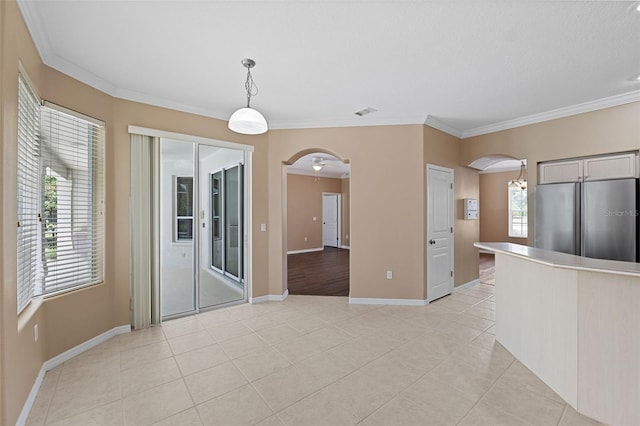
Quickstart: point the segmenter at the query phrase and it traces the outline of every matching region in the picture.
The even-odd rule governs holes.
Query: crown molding
[[[424,125],[431,127],[458,138],[463,138],[463,132],[447,124],[442,121],[431,115],[428,115],[425,121],[424,120]]]
[[[269,128],[273,130],[300,129],[323,128],[350,127],[378,126],[397,125],[415,125],[424,123],[424,116],[413,116],[409,117],[399,118],[395,117],[378,119],[359,117],[344,119],[312,120],[306,121],[284,120],[269,120]]]
[[[119,99],[131,101],[174,110],[199,115],[227,122],[232,112],[223,112],[215,110],[188,105],[173,101],[168,99],[150,95],[140,92],[124,89],[117,89],[113,95],[115,97]]]
[[[16,2],[20,10],[28,31],[44,64],[49,64],[52,54],[52,49],[48,37],[41,24],[42,20],[39,15],[34,5],[35,2],[23,0],[17,0]]]
[[[541,113],[489,125],[478,127],[463,131],[462,139],[496,132],[557,119],[603,109],[640,101],[640,90],[638,90],[593,101],[586,102]]]

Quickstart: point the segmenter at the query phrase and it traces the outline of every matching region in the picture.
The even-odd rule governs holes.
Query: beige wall
[[[36,323],[43,324],[44,309],[34,304],[27,308],[19,323],[16,313],[17,298],[16,291],[16,211],[17,101],[18,62],[21,61],[36,89],[42,90],[45,68],[41,63],[17,7],[14,2],[2,2],[2,12],[0,27],[2,34],[2,56],[0,60],[2,95],[2,201],[2,221],[0,234],[2,239],[2,291],[0,298],[2,317],[1,323],[2,333],[2,403],[0,424],[14,424],[44,359],[47,337],[45,332],[37,344],[33,338],[33,327]]]
[[[463,198],[479,198],[479,183],[477,171],[464,166],[460,161],[461,140],[457,138],[425,125],[424,130],[424,163],[451,168],[454,172],[454,207],[455,211],[454,230],[454,286],[462,285],[479,278],[479,262],[478,251],[472,244],[479,240],[479,225],[477,220],[463,220]],[[426,180],[426,168],[424,174],[423,180]]]
[[[349,160],[351,168],[350,185],[350,285],[352,297],[367,298],[424,299],[424,218],[423,214],[424,196],[422,125],[289,130],[271,130],[269,138],[269,245],[270,251],[269,280],[270,294],[282,294],[286,287],[286,259],[283,241],[287,241],[286,223],[286,203],[283,176],[283,162],[292,162],[307,152],[328,152],[343,160]],[[386,270],[394,270],[394,280],[386,280]],[[418,183],[409,185],[405,182]]]
[[[287,227],[288,231],[287,244],[287,251],[292,251],[323,248],[322,224],[323,206],[322,193],[340,193],[342,189],[341,180],[332,178],[318,178],[311,176],[288,174],[287,181]]]
[[[509,181],[518,177],[519,171],[480,174],[479,181],[480,194],[479,197],[479,215],[480,233],[479,240],[483,242],[509,242],[526,245],[528,240],[525,238],[516,238],[508,236],[508,185]],[[528,216],[530,219],[533,214]]]
[[[350,179],[341,179],[342,206],[342,217],[341,240],[343,246],[350,246]]]
[[[468,164],[476,159],[493,154],[505,154],[516,158],[527,159],[528,169],[528,203],[530,212],[535,211],[534,196],[537,179],[537,163],[543,161],[640,149],[640,101],[619,106],[507,130],[462,140],[461,164]],[[529,221],[529,245],[533,245],[535,218],[530,214]]]
[[[4,66],[1,66],[5,59],[4,49],[5,31],[6,26],[5,19],[5,2],[0,2],[0,164],[3,164],[4,138],[4,119],[5,115],[4,110],[4,93],[3,89],[4,85]],[[4,303],[0,302],[0,424],[3,424],[5,418],[4,414],[5,412],[4,407],[5,403],[4,388],[4,335],[2,323],[4,323]],[[4,270],[3,266],[4,260],[3,252],[4,248],[4,243],[0,243],[0,299],[4,298],[3,290]],[[0,241],[4,241],[3,235],[4,221],[4,217],[3,213],[4,209],[4,191],[0,192]],[[0,171],[0,188],[3,188],[3,173]]]

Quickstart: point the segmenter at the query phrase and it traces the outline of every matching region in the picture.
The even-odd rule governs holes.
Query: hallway
[[[288,288],[289,294],[296,295],[345,296],[349,296],[349,250],[325,246],[323,251],[288,255]]]

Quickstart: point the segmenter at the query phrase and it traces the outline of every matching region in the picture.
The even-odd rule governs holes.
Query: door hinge
[[[450,271],[450,276],[453,277],[453,271]]]
[[[450,227],[450,233],[453,233],[453,227]]]
[[[450,189],[453,189],[453,183],[450,184]]]

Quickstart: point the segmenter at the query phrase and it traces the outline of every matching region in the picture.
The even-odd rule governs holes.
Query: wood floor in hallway
[[[288,255],[288,288],[289,294],[298,295],[349,296],[349,250],[330,247],[324,247],[324,251]]]
[[[495,285],[495,258],[494,254],[490,253],[480,253],[479,264],[479,270],[480,282],[486,284]]]

